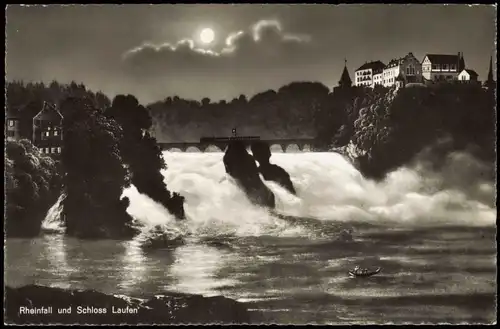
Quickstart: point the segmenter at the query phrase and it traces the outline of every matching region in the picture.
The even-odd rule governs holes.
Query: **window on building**
[[[49,153],[49,148],[47,148],[49,147],[45,148],[45,153],[49,154],[47,153]]]
[[[448,70],[448,64],[443,64],[443,70]]]
[[[49,132],[52,128],[53,127],[48,126],[47,130],[48,128]]]
[[[56,151],[56,148],[54,147],[51,148],[51,152],[53,155]]]
[[[62,149],[60,148],[62,147],[57,147],[57,153],[59,153],[60,154]]]
[[[8,137],[14,137],[15,133],[14,131],[7,131]]]
[[[450,66],[450,70],[456,70],[457,68],[455,64],[451,64]]]
[[[432,70],[438,70],[439,68],[437,64],[432,64]]]
[[[53,134],[55,135],[53,136],[58,136],[58,131],[56,130],[54,130]]]
[[[10,120],[8,121],[9,127],[14,127],[14,120]]]
[[[415,75],[415,67],[414,67],[411,65],[409,65],[406,69],[406,74],[409,75]]]
[[[46,137],[50,136],[50,132],[48,131],[46,131],[45,134]]]

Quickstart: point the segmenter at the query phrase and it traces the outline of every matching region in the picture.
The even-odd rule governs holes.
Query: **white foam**
[[[450,179],[449,175],[425,172],[421,169],[401,168],[389,174],[385,180],[379,183],[366,179],[341,155],[334,153],[272,153],[271,162],[283,167],[290,175],[297,191],[297,196],[290,195],[286,190],[272,182],[264,182],[276,195],[278,212],[299,217],[315,218],[325,221],[362,221],[377,224],[394,224],[416,226],[445,225],[489,226],[496,224],[496,209],[480,198],[473,198],[469,192],[473,190],[482,195],[488,194],[494,199],[494,183],[479,179],[474,181],[465,169]],[[163,152],[168,168],[162,172],[169,190],[178,192],[186,198],[185,208],[187,220],[178,223],[164,207],[138,192],[133,186],[123,193],[130,198],[130,207],[126,210],[148,230],[158,224],[173,232],[189,231],[193,235],[224,236],[298,235],[305,236],[311,233],[296,223],[292,224],[272,216],[268,211],[252,204],[245,195],[225,172],[221,152],[195,153]],[[55,207],[48,217],[45,225],[54,225]],[[461,177],[467,180],[467,192],[462,184],[457,184]],[[452,164],[464,157],[451,158]]]

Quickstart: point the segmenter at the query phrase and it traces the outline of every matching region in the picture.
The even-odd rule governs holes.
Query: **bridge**
[[[185,142],[163,143],[157,143],[163,151],[168,151],[177,149],[185,153],[189,149],[204,152],[210,148],[216,148],[223,152],[226,150],[228,144],[232,141],[238,140],[249,146],[252,142],[259,141],[267,143],[271,147],[279,146],[283,152],[286,152],[289,146],[296,145],[300,151],[308,150],[313,151],[314,138],[302,138],[280,139],[273,139],[263,140],[256,136],[234,136],[230,137],[203,137],[197,142]]]

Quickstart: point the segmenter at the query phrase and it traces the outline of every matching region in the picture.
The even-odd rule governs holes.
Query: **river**
[[[447,174],[425,173],[414,168],[401,168],[391,173],[384,182],[376,183],[366,179],[340,155],[333,153],[273,153],[271,160],[289,172],[298,193],[297,198],[273,183],[266,182],[276,195],[278,212],[291,217],[278,218],[249,203],[245,196],[225,174],[221,152],[195,153],[163,152],[168,168],[164,173],[167,188],[185,195],[187,220],[179,225],[161,206],[131,187],[124,192],[132,201],[128,211],[148,228],[159,223],[172,232],[189,232],[186,245],[144,252],[137,241],[82,241],[59,234],[44,234],[34,239],[8,239],[6,243],[5,283],[13,286],[36,284],[76,289],[83,288],[140,297],[168,290],[209,295],[223,295],[246,303],[258,321],[266,323],[320,324],[359,323],[492,323],[496,317],[496,214],[494,185],[475,177],[480,166],[467,157],[457,157],[448,169]],[[367,267],[382,267],[382,273],[366,279],[351,279],[346,272],[356,265]],[[343,230],[350,230],[352,240],[340,239]],[[44,225],[48,227],[58,224],[52,219]]]

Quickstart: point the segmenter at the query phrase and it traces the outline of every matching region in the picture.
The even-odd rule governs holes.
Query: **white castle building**
[[[466,69],[463,54],[459,52],[457,55],[435,54],[427,54],[421,62],[410,51],[406,56],[392,60],[386,65],[380,61],[374,61],[365,63],[355,71],[354,86],[374,87],[380,85],[385,87],[400,86],[404,86],[409,83],[425,83],[462,80],[463,81],[477,81],[478,74],[473,70]]]

